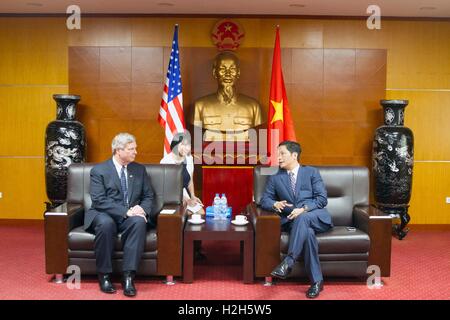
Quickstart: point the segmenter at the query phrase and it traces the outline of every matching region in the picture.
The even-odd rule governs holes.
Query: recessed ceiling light
[[[289,4],[289,7],[303,8],[307,5],[302,4],[292,3],[293,4]]]
[[[159,6],[165,6],[169,7],[170,6],[174,6],[174,5],[173,3],[165,2],[161,2],[156,4]]]
[[[25,4],[28,6],[41,7],[44,5],[42,3],[34,2],[29,2]]]
[[[435,10],[436,8],[437,7],[429,6],[422,6],[424,7],[420,7],[419,10]]]

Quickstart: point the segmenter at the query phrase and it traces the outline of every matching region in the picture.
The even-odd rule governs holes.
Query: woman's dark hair
[[[172,152],[178,152],[178,145],[182,143],[184,141],[185,144],[190,144],[190,137],[188,134],[184,133],[179,133],[175,134],[170,145],[170,148]]]

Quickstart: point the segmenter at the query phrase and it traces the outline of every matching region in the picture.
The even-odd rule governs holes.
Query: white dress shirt
[[[122,165],[118,163],[114,156],[113,155],[112,159],[120,180],[121,176]],[[125,166],[125,173],[127,189],[128,189],[128,181],[127,166]]]

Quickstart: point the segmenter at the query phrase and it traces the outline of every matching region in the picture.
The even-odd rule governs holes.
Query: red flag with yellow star
[[[287,140],[296,141],[295,131],[291,115],[286,92],[281,65],[281,53],[279,35],[279,28],[277,26],[274,52],[273,57],[271,81],[269,102],[268,125],[268,138],[267,142],[268,154],[270,158],[270,165],[274,166],[278,164],[277,155],[277,147],[280,142]],[[276,133],[276,129],[278,129],[278,134]]]

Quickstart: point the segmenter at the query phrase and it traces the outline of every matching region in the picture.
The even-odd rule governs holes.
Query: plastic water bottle
[[[221,220],[226,220],[227,218],[227,212],[228,208],[227,199],[224,192],[223,194],[222,192],[222,197],[220,199],[220,204]]]
[[[216,194],[213,201],[213,219],[216,220],[220,220],[221,218],[220,210],[220,206],[221,198],[219,197],[219,193],[216,193]]]

